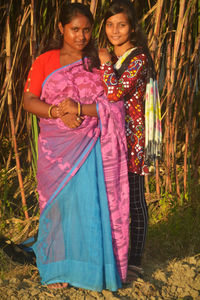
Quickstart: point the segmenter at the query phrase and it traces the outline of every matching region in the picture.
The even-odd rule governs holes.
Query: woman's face
[[[59,23],[59,27],[60,31],[63,35],[63,46],[64,48],[69,50],[70,51],[80,52],[86,47],[90,40],[92,32],[92,26],[89,20],[86,16],[79,14],[73,18],[70,23],[67,24],[63,26],[61,25],[63,24]]]
[[[130,43],[130,34],[132,30],[130,25],[126,14],[124,13],[121,13],[114,15],[107,19],[106,22],[105,29],[107,37],[110,42],[113,46],[121,46],[127,43]]]

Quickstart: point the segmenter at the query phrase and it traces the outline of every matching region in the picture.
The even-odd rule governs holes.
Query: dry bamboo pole
[[[177,125],[176,127],[178,126],[180,119],[181,112],[185,109],[184,104],[185,106],[185,92],[187,88],[188,84],[187,70],[184,70],[184,74],[183,72],[182,77],[180,85],[180,98],[178,94],[177,96],[177,99],[181,98],[180,99],[178,105],[177,116],[176,121],[175,119]],[[178,180],[178,177],[177,177],[176,176],[176,180]],[[178,173],[177,175],[178,176]],[[180,188],[179,189],[180,191]]]
[[[90,6],[90,10],[92,13],[95,18],[97,6],[98,4],[98,0],[91,0]]]
[[[173,15],[173,0],[170,1],[169,18],[169,27],[168,31],[169,31],[167,38],[167,44],[166,71],[167,91],[166,115],[165,122],[165,139],[164,137],[165,143],[165,147],[166,151],[165,151],[166,171],[166,177],[165,181],[166,185],[166,193],[167,191],[171,192],[172,191],[171,180],[171,169],[170,160],[171,156],[170,149],[170,126],[171,106],[171,99],[169,91],[170,91],[172,83],[171,82],[171,70],[170,65],[171,67],[171,62],[172,44],[173,46],[172,39],[172,35],[173,23],[172,19]]]
[[[153,40],[150,46],[150,48],[153,60],[155,61],[156,55],[155,57],[155,53],[159,43],[158,40],[161,24],[161,18],[163,11],[163,6],[164,0],[158,0],[157,3],[155,14],[155,22],[153,34]]]
[[[157,9],[158,3],[156,3],[142,18],[140,21],[140,23],[144,22],[153,12]]]
[[[187,191],[187,182],[188,164],[188,156],[189,138],[189,126],[188,119],[185,124],[185,142],[184,161],[184,191],[185,195]],[[191,86],[190,79],[191,81],[192,71],[192,67],[189,61],[188,62],[188,66],[187,83],[187,87],[186,91],[187,95],[186,101],[189,107],[190,103]],[[189,31],[188,40],[188,50],[187,52],[189,58],[191,55],[191,44],[192,40],[191,38],[191,34]],[[186,113],[187,109],[186,111],[185,109],[185,115]]]
[[[156,56],[155,54],[159,43],[159,38],[157,38],[161,35],[159,35],[161,26],[161,18],[163,11],[163,6],[164,0],[159,0],[157,3],[157,5],[155,15],[155,25],[153,37],[153,41],[151,49],[151,54],[154,61]],[[159,196],[160,194],[160,188],[159,163],[157,159],[156,162],[156,192]],[[145,182],[146,189],[148,190],[148,177]]]
[[[15,128],[15,132],[17,135],[19,125],[20,123],[21,116],[23,104],[23,102],[21,101],[18,108],[16,120]]]
[[[190,58],[189,60],[189,64],[188,85],[187,92],[188,112],[188,119],[186,123],[185,147],[184,158],[184,191],[186,195],[187,188],[187,184],[188,166],[189,165],[188,160],[188,148],[190,147],[191,143],[192,122],[193,101],[196,87],[197,76],[198,74],[198,69],[199,65],[195,66],[195,72],[193,72],[193,66],[190,61]],[[188,58],[192,57],[192,35],[190,30],[188,37],[189,35],[188,43],[189,41],[188,54]],[[190,15],[191,21],[194,13],[194,11],[192,8],[192,11]],[[197,39],[197,43],[198,45],[198,41]],[[193,87],[192,85],[193,82]]]
[[[197,58],[197,62],[199,62],[199,58],[198,60],[199,56],[198,56],[200,49],[200,32],[199,32],[198,36],[197,36],[195,44],[194,51],[191,58],[191,63],[194,63],[195,58]],[[200,27],[199,30],[200,31]]]
[[[171,77],[171,86],[169,90],[169,96],[173,97],[173,91],[175,83],[176,82],[175,77],[177,70],[177,68],[178,56],[181,45],[181,41],[183,33],[185,21],[187,24],[187,19],[191,6],[194,1],[192,0],[188,2],[187,9],[185,10],[186,5],[186,1],[184,0],[179,2],[179,13],[177,29],[175,34],[174,49],[172,60]],[[170,153],[172,156],[172,166],[175,172],[176,179],[176,183],[178,179],[176,172],[176,166],[174,166],[175,162],[176,161],[174,156],[175,154],[174,147],[174,143],[173,139],[174,135],[173,130],[173,126],[172,128],[170,146]],[[184,189],[186,192],[186,188],[185,177],[187,173],[187,162],[185,157],[184,164]],[[186,126],[186,145],[187,145],[189,141],[188,131],[187,124]],[[180,192],[178,184],[177,187],[177,194],[180,195]],[[187,148],[185,151],[185,155],[187,155]],[[175,113],[176,115],[176,110]]]
[[[21,172],[21,168],[20,163],[18,150],[15,132],[14,119],[12,107],[12,93],[11,88],[12,84],[11,73],[11,55],[10,57],[11,49],[11,45],[10,24],[10,18],[8,13],[6,23],[6,56],[7,54],[6,61],[6,73],[8,92],[7,97],[8,101],[8,105],[10,122],[12,135],[12,143],[14,148],[16,164],[18,178],[20,189],[22,199],[22,203],[24,211],[25,216],[28,220],[28,213],[26,205],[26,201],[25,197],[23,181]]]
[[[36,24],[35,20],[34,7],[34,0],[31,0],[30,11],[30,44],[29,42],[30,48],[30,55],[32,63],[34,62],[36,51],[36,32],[34,24]],[[32,119],[32,115],[30,114],[26,114],[27,116],[27,128],[29,136],[31,135]],[[30,143],[28,143],[27,161],[30,163],[32,158],[31,149]]]
[[[36,32],[34,24],[36,24],[35,22],[34,5],[34,0],[31,0],[31,22],[30,27],[31,25],[30,40],[30,55],[32,60],[32,64],[34,62],[36,51]]]
[[[155,39],[158,39],[159,34],[161,25],[161,18],[163,10],[163,8],[164,0],[158,0],[157,3],[156,13],[155,18],[155,22],[154,35]]]
[[[184,13],[185,5],[184,1],[181,1],[180,4],[179,11],[179,15],[177,29],[175,32],[174,45],[173,50],[173,54],[171,60],[171,74],[170,83],[168,86],[168,100],[169,98],[168,104],[170,108],[170,113],[167,117],[167,125],[169,126],[168,130],[169,142],[167,143],[168,151],[167,166],[168,170],[170,168],[168,179],[169,181],[171,178],[171,172],[172,168],[176,175],[176,171],[174,168],[174,160],[175,162],[174,153],[174,145],[175,147],[174,140],[174,131],[173,122],[171,122],[171,118],[172,110],[171,110],[173,99],[174,101],[173,89],[175,82],[175,78],[176,66],[178,57],[179,49],[181,38],[183,26],[183,21],[182,23]],[[172,188],[170,183],[169,190],[171,192],[172,192]],[[180,196],[180,193],[178,189],[178,193]],[[170,104],[170,100],[171,98],[171,102]],[[178,179],[177,176],[176,179]]]
[[[199,166],[200,164],[200,151],[198,151],[195,159],[196,165],[197,166]],[[197,180],[199,179],[199,169],[196,167],[194,171],[194,179]]]
[[[150,10],[151,9],[151,5],[150,0],[148,0],[148,5]]]
[[[181,96],[181,87],[183,87],[184,86],[185,74],[182,73],[182,78],[179,82],[179,88],[177,85],[176,92],[176,96],[173,92],[173,96],[174,98],[176,97],[176,99],[174,107],[174,113],[172,123],[172,128],[171,141],[170,141],[172,145],[173,142],[172,153],[172,165],[174,173],[174,177],[176,182],[176,192],[179,198],[180,198],[181,193],[180,192],[180,187],[177,170],[177,167],[176,162],[177,164],[176,154],[177,140],[178,126],[180,114],[182,103],[184,97],[184,93],[183,92]],[[180,99],[180,101],[177,100]]]
[[[16,59],[18,51],[20,39],[20,35],[21,35],[22,28],[28,17],[30,12],[29,9],[25,9],[24,12],[21,23],[19,27],[17,43],[16,43],[14,56],[12,62],[12,64],[10,72],[10,78],[12,78],[12,76],[14,69]],[[1,100],[0,113],[0,120],[4,111],[4,106],[8,92],[8,86],[9,85],[5,84],[5,89],[4,94]],[[5,77],[5,83],[7,79]]]
[[[84,2],[81,0],[71,0],[71,3],[76,3],[76,2],[80,3]]]
[[[54,28],[53,35],[53,39],[56,39],[56,37],[58,26],[59,11],[59,8],[58,1],[56,1],[56,11],[54,21]]]
[[[185,10],[186,0],[182,0],[181,2],[180,0],[179,13],[177,29],[175,35],[174,48],[172,60],[171,77],[171,83],[172,81],[171,89],[173,89],[175,80],[175,75],[177,63],[178,56],[180,44],[181,44],[181,40],[182,32],[184,27],[184,23],[187,15],[185,15]],[[171,91],[170,92],[171,94]]]
[[[194,68],[194,73],[197,73],[197,77],[198,75],[198,70],[200,63],[200,31],[199,29],[199,33],[196,39],[195,44],[194,51],[191,57],[191,64],[192,62],[195,67]],[[195,143],[195,137],[197,126],[197,119],[194,113],[193,115],[192,127],[191,131],[192,141],[191,145],[192,147]],[[193,171],[195,174],[195,170],[199,168],[195,167],[199,165],[195,163],[195,154],[192,150],[191,156],[192,154],[192,161]]]
[[[146,175],[145,177],[144,175],[145,182],[145,186],[147,195],[151,194],[150,193],[148,179],[148,175]]]
[[[188,15],[187,15],[184,23],[183,28],[180,46],[180,57],[178,71],[176,78],[176,83],[175,87],[172,92],[172,98],[176,100],[174,104],[174,111],[172,123],[172,129],[171,140],[170,142],[172,146],[172,166],[174,171],[174,175],[176,183],[176,192],[179,198],[180,198],[181,193],[180,192],[180,186],[178,176],[176,162],[177,164],[176,155],[177,135],[178,118],[180,111],[181,106],[179,101],[177,100],[180,99],[181,89],[183,81],[183,71],[184,65],[185,51],[185,43],[187,39],[188,25]],[[182,75],[182,79],[181,81],[181,77]],[[179,83],[182,82],[181,84]]]
[[[193,73],[193,77],[192,79],[193,85],[190,97],[189,112],[188,119],[189,137],[189,145],[192,150],[193,142],[192,144],[193,130],[193,125],[194,121],[192,116],[193,110],[193,106],[195,91],[197,83],[198,73],[199,64],[198,59],[197,60],[198,63],[196,64],[195,65]],[[193,158],[193,152],[191,152],[191,158]],[[194,166],[194,159],[192,159],[193,163]]]

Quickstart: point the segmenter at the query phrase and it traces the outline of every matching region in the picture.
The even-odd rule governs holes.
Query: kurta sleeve
[[[118,79],[114,69],[114,67],[111,62],[106,63],[102,65],[101,66],[101,74],[105,92],[106,92],[109,101],[118,101],[120,100],[132,90],[136,84],[136,83],[142,74],[143,70],[147,67],[147,62],[148,64],[147,57],[143,54],[133,57],[132,58],[127,69],[124,72],[119,79]]]

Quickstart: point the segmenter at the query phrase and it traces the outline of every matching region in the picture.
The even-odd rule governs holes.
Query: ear
[[[58,27],[61,33],[62,35],[64,30],[64,29],[61,23],[62,22],[59,22]]]

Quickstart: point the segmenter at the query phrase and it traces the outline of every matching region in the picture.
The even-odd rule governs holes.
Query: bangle
[[[53,117],[51,113],[53,108],[57,106],[55,105],[51,105],[48,110],[48,116],[51,120]]]
[[[82,108],[80,103],[78,101],[78,114],[76,114],[80,117],[82,112]]]

